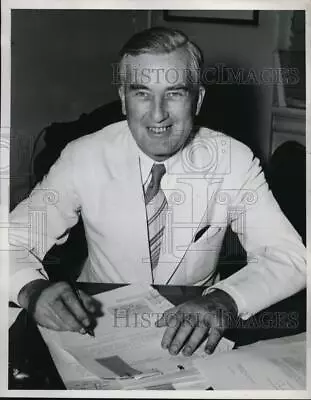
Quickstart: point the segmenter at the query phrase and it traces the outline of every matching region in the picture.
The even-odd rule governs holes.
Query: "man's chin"
[[[150,157],[156,161],[164,161],[169,158],[175,154],[176,154],[179,149],[178,147],[177,149],[173,149],[169,151],[165,150],[166,151],[162,151],[154,152],[154,151],[149,153],[149,157]]]
[[[170,155],[153,155],[149,157],[153,158],[152,159],[158,162],[160,162],[164,161],[172,156]]]

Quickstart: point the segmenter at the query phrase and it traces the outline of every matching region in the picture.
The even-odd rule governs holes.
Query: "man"
[[[212,353],[227,327],[226,313],[245,318],[302,289],[305,285],[305,250],[299,236],[284,216],[269,190],[258,161],[246,146],[227,136],[193,124],[194,117],[199,111],[206,91],[199,81],[203,61],[200,50],[181,32],[165,28],[153,28],[134,35],[122,49],[119,68],[119,94],[127,120],[109,126],[98,132],[70,143],[65,149],[48,174],[27,199],[17,206],[11,217],[12,226],[11,299],[32,313],[38,323],[53,329],[86,332],[94,307],[91,298],[81,291],[87,314],[66,282],[52,283],[46,279],[40,263],[46,253],[54,244],[65,241],[71,227],[77,223],[79,214],[83,218],[88,244],[88,259],[79,277],[79,281],[125,283],[142,281],[150,284],[203,285],[207,288],[200,297],[167,311],[156,325],[165,328],[162,344],[172,355],[182,351],[184,355],[191,355],[202,340],[206,339],[205,350]],[[243,269],[220,282],[215,268],[226,229],[229,223],[248,253],[248,263]],[[39,210],[44,218],[44,229],[33,222]],[[32,239],[41,233],[42,240]]]

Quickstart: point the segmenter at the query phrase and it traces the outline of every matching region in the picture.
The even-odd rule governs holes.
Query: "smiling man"
[[[146,53],[135,55],[123,55],[120,67],[120,74],[124,80],[119,90],[123,112],[127,117],[130,130],[139,148],[149,157],[157,161],[163,161],[172,156],[183,147],[192,131],[194,114],[199,112],[204,96],[205,91],[204,87],[198,84],[198,78],[195,84],[191,83],[191,73],[197,75],[199,66],[194,65],[188,51],[182,48],[178,48],[170,53],[158,53],[154,54]]]
[[[64,242],[71,227],[82,217],[88,242],[88,258],[79,277],[79,281],[124,283],[139,282],[178,285],[200,285],[206,287],[202,296],[167,311],[157,323],[158,327],[165,327],[162,344],[172,355],[182,351],[184,355],[191,355],[204,339],[207,352],[213,352],[228,325],[227,315],[246,319],[261,310],[301,290],[306,284],[305,250],[300,237],[282,213],[268,187],[258,161],[245,145],[225,135],[203,127],[194,126],[194,117],[199,112],[205,93],[199,77],[203,62],[200,50],[181,32],[166,28],[153,28],[134,35],[121,50],[119,70],[119,93],[126,121],[119,122],[69,144],[46,176],[26,200],[19,204],[11,214],[11,299],[32,313],[38,323],[53,329],[86,332],[93,310],[92,299],[81,291],[87,314],[66,282],[50,283],[43,271],[41,261],[49,249],[55,244]],[[229,225],[236,232],[248,255],[248,263],[242,270],[219,282],[216,266],[225,232]],[[33,212],[43,209],[46,217],[46,229],[40,234],[45,245],[31,238],[38,237],[41,227],[28,221]]]

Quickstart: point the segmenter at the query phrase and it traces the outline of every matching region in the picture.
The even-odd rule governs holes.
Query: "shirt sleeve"
[[[300,237],[281,210],[268,186],[258,160],[246,146],[242,153],[243,164],[235,181],[236,190],[231,190],[229,207],[231,227],[238,237],[247,254],[247,265],[227,278],[206,289],[202,294],[206,294],[216,288],[223,290],[229,294],[236,302],[239,315],[242,319],[246,319],[260,311],[294,294],[306,286],[306,250]]]
[[[9,242],[10,278],[10,300],[16,303],[19,292],[26,284],[35,279],[48,279],[43,267],[42,262],[45,255],[54,244],[60,244],[65,242],[68,236],[70,228],[74,226],[78,221],[80,209],[80,201],[75,189],[74,152],[74,146],[70,143],[62,152],[59,158],[41,182],[37,184],[28,197],[18,205],[10,214]]]

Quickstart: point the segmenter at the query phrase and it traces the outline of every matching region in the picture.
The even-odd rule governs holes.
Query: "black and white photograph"
[[[215,391],[235,397],[242,391],[254,398],[259,394],[292,393],[292,398],[307,398],[307,244],[306,41],[306,2],[283,10],[279,7],[234,9],[195,8],[155,9],[147,2],[145,8],[108,8],[105,1],[95,8],[82,1],[79,8],[63,1],[18,5],[8,0],[3,8],[1,24],[2,91],[1,96],[1,208],[7,200],[7,218],[1,210],[1,225],[7,233],[1,257],[7,257],[7,283],[3,278],[4,334],[6,386],[0,392],[13,397],[27,397],[40,392],[45,396],[83,397],[90,391],[99,397],[130,396],[142,390],[150,397],[179,396],[209,398]]]

